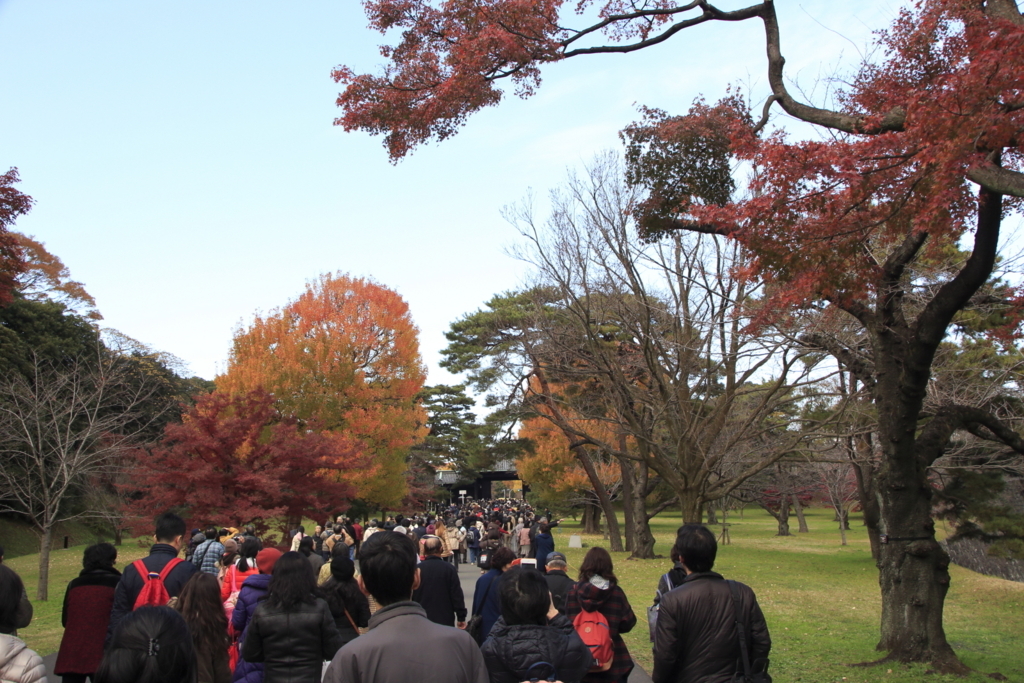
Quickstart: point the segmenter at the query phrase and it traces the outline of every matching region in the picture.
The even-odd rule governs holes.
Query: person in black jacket
[[[149,556],[142,560],[149,572],[160,572],[169,562],[177,557],[184,543],[185,523],[178,515],[168,512],[157,518],[154,537],[155,543],[151,547]],[[116,589],[107,632],[108,641],[118,625],[134,608],[136,600],[144,585],[143,580],[133,565],[128,565],[123,572]],[[200,569],[193,562],[182,561],[170,571],[164,583],[170,597],[177,597],[189,578]]]
[[[413,592],[412,599],[423,607],[429,620],[435,623],[465,629],[467,610],[457,568],[441,558],[442,548],[441,538],[434,536],[425,536],[421,542],[425,558],[419,565],[420,575],[420,586]]]
[[[713,533],[700,524],[687,524],[679,529],[673,553],[686,570],[686,577],[672,590],[662,596],[655,632],[653,682],[658,683],[717,683],[733,680],[735,674],[743,672],[739,639],[736,627],[736,609],[730,582],[737,588],[750,662],[754,671],[766,670],[771,642],[764,616],[751,589],[744,584],[726,581],[721,575],[711,571],[717,552],[717,542]]]
[[[245,636],[240,654],[246,662],[264,662],[264,683],[315,683],[321,679],[323,662],[332,659],[341,646],[341,637],[327,603],[317,595],[315,580],[308,561],[302,554],[293,551],[283,554],[275,563],[266,599],[258,604]]]
[[[331,576],[321,587],[325,599],[330,609],[341,637],[342,646],[360,635],[358,628],[366,628],[371,615],[367,596],[362,593],[354,576],[355,567],[346,550],[341,550],[331,561],[329,567]]]
[[[481,648],[491,683],[518,683],[525,680],[547,679],[570,683],[579,682],[593,664],[590,651],[577,634],[571,622],[555,608],[543,575],[532,567],[512,567],[498,581],[501,615]]]
[[[553,604],[560,614],[565,614],[565,607],[566,597],[570,588],[576,583],[566,574],[567,564],[565,556],[559,552],[553,552],[548,555],[545,578],[552,596]]]

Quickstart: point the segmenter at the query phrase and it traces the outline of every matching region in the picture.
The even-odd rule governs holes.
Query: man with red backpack
[[[108,630],[108,639],[125,616],[141,605],[140,600],[147,605],[162,601],[164,605],[169,597],[176,597],[193,574],[199,571],[194,563],[181,560],[178,556],[185,541],[186,526],[183,519],[169,511],[157,518],[153,544],[148,556],[126,567],[116,588]],[[139,563],[145,568],[145,574],[140,574]],[[166,592],[167,599],[162,598]]]

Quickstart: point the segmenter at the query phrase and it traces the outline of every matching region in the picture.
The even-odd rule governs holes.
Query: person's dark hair
[[[256,538],[248,537],[242,544],[239,554],[241,558],[237,566],[239,571],[244,572],[256,567],[255,557],[262,548],[260,543]]]
[[[204,535],[206,539],[211,540],[218,538],[218,530],[214,527],[209,527],[204,531]]]
[[[412,593],[416,569],[417,551],[415,543],[408,536],[388,531],[377,531],[360,548],[360,566],[362,578],[366,588],[379,604],[383,606],[409,599]]]
[[[343,555],[348,558],[350,554],[349,550],[349,546],[343,542],[337,541],[332,547],[330,554],[331,558],[339,557]]]
[[[542,524],[539,528],[539,533],[545,534],[549,533],[550,529],[550,526],[546,524]]]
[[[183,519],[174,513],[169,512],[165,512],[156,519],[155,526],[155,538],[159,541],[172,541],[177,537],[185,535],[187,528]]]
[[[613,571],[613,564],[611,556],[605,548],[601,547],[593,547],[586,554],[580,568],[579,577],[579,582],[584,582],[589,581],[591,577],[597,575],[607,580],[613,585],[617,584],[617,578]]]
[[[309,557],[313,550],[314,544],[314,539],[310,536],[304,536],[299,543],[298,549],[305,557]]]
[[[117,549],[112,544],[103,542],[88,546],[83,553],[83,570],[88,571],[100,569],[109,569],[113,567],[117,557]]]
[[[244,528],[245,535],[255,536],[256,530],[254,525],[250,524]]]
[[[297,529],[297,532],[300,533],[305,533],[305,527],[300,525]]]
[[[230,639],[227,632],[228,624],[220,594],[220,584],[215,576],[205,572],[197,572],[187,581],[178,598],[175,608],[185,619],[197,651],[204,642],[214,649],[230,647]]]
[[[228,529],[226,528],[220,528],[218,532],[218,538],[221,537],[228,536],[230,533]]]
[[[493,553],[489,561],[491,568],[498,569],[502,569],[510,564],[515,560],[515,556],[509,548],[503,546],[496,549]]]
[[[0,564],[0,633],[12,633],[16,628],[16,615],[24,590],[24,584],[16,572],[5,565]]]
[[[164,606],[156,607],[146,606],[129,613],[116,628],[93,680],[97,683],[195,683],[197,679],[197,668],[193,642],[187,625],[181,614],[171,608]]]
[[[314,603],[316,598],[319,593],[311,565],[306,557],[297,552],[290,551],[282,555],[276,562],[268,588],[267,602],[273,606],[288,611],[302,603]]]
[[[546,625],[551,600],[548,585],[543,575],[535,569],[521,566],[509,568],[499,580],[499,594],[502,617],[508,625]]]
[[[717,555],[717,541],[714,533],[701,524],[692,523],[683,525],[678,531],[673,551],[691,572],[699,573],[711,571]]]
[[[359,598],[361,592],[354,577],[355,567],[353,563],[347,555],[333,558],[330,565],[331,571],[331,578],[320,588],[333,616],[340,617],[347,609],[350,616],[356,614]]]
[[[423,539],[423,549],[425,555],[440,555],[443,547],[441,540],[438,536],[425,536]]]

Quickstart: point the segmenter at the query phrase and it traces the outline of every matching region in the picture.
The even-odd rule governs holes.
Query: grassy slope
[[[817,510],[809,514],[810,533],[783,538],[775,537],[775,520],[760,511],[748,510],[743,518],[730,516],[732,545],[720,546],[715,570],[752,586],[766,615],[773,640],[771,672],[778,683],[790,681],[928,681],[934,683],[992,680],[980,674],[966,679],[925,674],[926,667],[887,664],[873,667],[851,667],[847,664],[875,660],[880,616],[880,598],[877,575],[864,529],[855,518],[847,547],[842,547],[831,511]],[[953,566],[951,588],[946,602],[945,625],[948,638],[965,663],[982,672],[1000,672],[1013,681],[1024,681],[1024,658],[1020,635],[1024,630],[1024,584],[990,578]],[[657,540],[656,553],[667,559],[626,562],[627,554],[615,554],[616,572],[640,621],[625,638],[633,656],[648,672],[652,664],[646,617],[660,575],[672,566],[667,558],[679,520],[675,515],[654,519],[653,529]],[[586,551],[567,549],[571,528],[557,530],[556,548],[566,552],[573,576]],[[608,545],[599,537],[583,537],[585,545]]]
[[[755,588],[773,636],[772,671],[776,681],[830,682],[925,681],[929,683],[978,682],[992,680],[979,675],[964,679],[926,674],[924,666],[887,665],[865,668],[847,665],[879,658],[875,650],[881,604],[876,574],[863,528],[855,518],[849,546],[843,549],[829,511],[812,511],[809,517],[811,532],[787,538],[775,538],[775,521],[760,511],[748,511],[744,518],[730,518],[732,545],[721,547],[715,569]],[[990,578],[953,566],[951,570],[953,582],[946,604],[946,632],[965,664],[984,672],[999,671],[1013,681],[1024,681],[1024,661],[1020,634],[1024,632],[1024,584]],[[20,633],[27,643],[43,655],[57,650],[61,638],[60,614],[65,585],[79,572],[82,546],[54,551],[51,572],[51,599],[47,604],[35,603],[36,615],[31,626]],[[632,655],[649,671],[651,660],[645,614],[660,575],[670,567],[669,560],[625,561],[627,554],[615,554],[616,571],[638,617],[638,625],[626,638]],[[679,519],[673,515],[655,519],[656,552],[667,557]],[[38,555],[26,555],[9,561],[34,594]],[[571,525],[556,530],[556,547],[567,554],[572,575],[577,569],[586,550],[567,549]],[[148,539],[141,544],[131,540],[119,550],[119,568],[148,552]],[[586,545],[607,545],[600,537],[583,537]]]

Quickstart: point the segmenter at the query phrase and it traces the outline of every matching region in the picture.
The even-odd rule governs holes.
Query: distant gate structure
[[[474,480],[470,480],[463,477],[457,471],[440,469],[436,472],[435,480],[438,485],[449,491],[452,499],[457,501],[460,497],[459,490],[466,490],[466,499],[485,500],[493,497],[492,483],[496,481],[519,481],[514,459],[509,458],[495,462],[491,469],[479,472],[479,476]],[[524,494],[529,491],[529,487],[523,482],[521,493]]]

